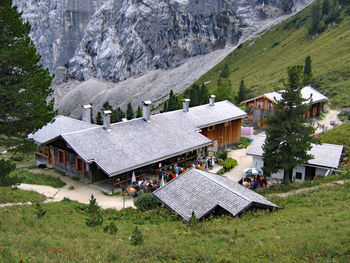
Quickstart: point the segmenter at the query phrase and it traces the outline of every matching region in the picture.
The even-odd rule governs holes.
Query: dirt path
[[[57,173],[53,170],[49,170],[33,169],[31,172],[47,173],[53,176],[57,176],[67,184],[63,187],[58,189],[48,186],[41,185],[21,184],[17,188],[24,190],[29,190],[37,192],[44,195],[48,198],[49,202],[57,202],[67,198],[81,203],[88,204],[91,195],[93,194],[97,201],[100,206],[105,209],[107,208],[111,208],[119,210],[123,208],[123,196],[108,196],[103,193],[98,189],[91,185],[85,182],[72,180],[69,176],[63,176]],[[127,197],[125,200],[125,207],[135,207],[133,202],[133,198]],[[70,190],[69,187],[73,187],[75,189]]]
[[[330,125],[330,122],[333,121],[339,124],[341,123],[337,115],[341,112],[337,110],[329,110],[329,111],[326,115],[323,120],[318,120],[314,121],[315,127],[319,127],[316,130],[316,134],[321,133],[334,128],[334,126]],[[323,127],[324,125],[324,129]]]
[[[244,169],[249,168],[252,166],[252,157],[247,155],[246,156],[247,149],[241,149],[237,150],[233,150],[228,153],[228,157],[230,157],[236,160],[237,160],[238,164],[229,172],[224,174],[224,176],[236,182],[238,182],[245,175],[243,171]]]
[[[340,180],[336,181],[312,187],[299,189],[295,190],[291,190],[291,191],[284,193],[272,194],[268,195],[270,196],[287,197],[293,195],[302,193],[321,188],[322,187],[330,186],[343,185],[348,182],[350,182],[350,180]]]

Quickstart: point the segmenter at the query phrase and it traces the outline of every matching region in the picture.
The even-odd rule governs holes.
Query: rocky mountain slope
[[[56,72],[56,86],[54,84],[56,104],[61,113],[78,117],[81,104],[93,103],[95,112],[100,109],[102,103],[107,100],[114,106],[125,106],[130,100],[135,107],[144,99],[150,99],[160,103],[172,88],[176,92],[181,92],[204,73],[220,61],[240,41],[276,22],[284,16],[302,9],[313,0],[212,0],[200,0],[196,1],[180,0],[111,0],[107,1],[91,0],[50,0],[28,1],[16,0],[15,2],[24,12],[24,16],[32,25],[32,38],[43,58],[43,64]]]

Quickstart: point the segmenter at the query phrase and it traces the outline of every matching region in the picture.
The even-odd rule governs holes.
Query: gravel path
[[[316,134],[321,133],[334,128],[334,126],[330,125],[330,122],[333,121],[337,123],[338,124],[342,123],[341,122],[338,117],[337,115],[341,112],[337,110],[329,110],[329,111],[326,115],[323,120],[318,120],[314,121],[315,127],[319,127],[316,130]],[[324,129],[323,127],[324,124]]]
[[[56,176],[67,184],[63,187],[58,189],[48,186],[40,185],[20,184],[17,188],[24,190],[29,190],[37,192],[44,195],[48,198],[48,202],[57,202],[67,198],[81,203],[88,204],[92,193],[100,206],[105,209],[108,208],[112,208],[118,210],[123,208],[123,196],[108,196],[103,193],[92,185],[82,181],[77,181],[73,180],[68,176],[64,176],[60,175],[53,170],[47,170],[35,169],[29,171],[34,172],[47,173],[51,175]],[[132,197],[127,197],[125,201],[125,207],[131,207],[135,208]],[[75,188],[72,190],[68,190],[72,186]]]
[[[350,182],[350,180],[340,180],[332,182],[326,184],[322,184],[317,186],[306,188],[299,189],[290,191],[285,193],[273,194],[268,195],[270,196],[287,197],[293,195],[302,193],[321,188],[322,187],[330,186],[343,185],[348,182]]]

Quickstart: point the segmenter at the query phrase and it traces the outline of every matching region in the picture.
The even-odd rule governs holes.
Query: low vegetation
[[[17,176],[19,183],[42,185],[44,185],[51,186],[56,188],[60,188],[66,185],[65,184],[60,178],[59,178],[43,172],[44,173],[34,173],[29,171],[25,169],[17,169],[10,174],[10,177],[14,177]]]
[[[241,45],[216,66],[194,83],[199,86],[206,82],[210,93],[216,91],[221,79],[229,82],[234,93],[238,95],[239,84],[243,78],[245,85],[257,95],[272,91],[276,88],[283,88],[281,79],[285,74],[286,68],[292,65],[303,64],[306,57],[311,55],[312,63],[312,70],[314,79],[313,86],[329,97],[333,105],[342,106],[350,106],[350,70],[347,66],[350,62],[348,54],[350,53],[350,7],[346,6],[339,12],[338,17],[331,22],[324,18],[322,24],[322,33],[309,35],[309,31],[312,21],[312,11],[314,3],[304,10],[256,38]]]
[[[224,168],[219,172],[219,174],[223,174],[229,172],[231,170],[238,164],[237,160],[236,160],[232,158],[229,157],[227,158],[223,161],[222,160],[219,164]]]
[[[15,188],[5,187],[0,187],[0,204],[9,203],[23,203],[30,202],[43,201],[47,198],[45,196],[33,191],[27,191]]]
[[[44,218],[38,220],[35,206],[8,207],[9,213],[0,213],[0,262],[151,262],[302,262],[346,262],[350,256],[350,222],[349,218],[350,200],[350,184],[327,187],[286,198],[275,197],[271,200],[284,208],[275,212],[263,211],[249,212],[238,218],[223,216],[218,218],[212,217],[204,221],[197,223],[195,227],[188,227],[177,216],[162,208],[143,212],[129,208],[118,212],[110,209],[103,211],[105,225],[90,227],[84,223],[88,212],[87,206],[68,200],[57,203],[41,204],[46,213]],[[113,221],[117,229],[117,233],[104,232],[104,227]],[[136,234],[136,226],[142,236],[142,240],[135,246]]]

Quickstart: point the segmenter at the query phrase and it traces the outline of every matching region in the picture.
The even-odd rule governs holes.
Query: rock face
[[[113,106],[125,106],[130,100],[135,107],[144,99],[157,100],[159,104],[171,90],[181,92],[229,53],[238,42],[269,26],[285,15],[298,11],[313,0],[103,0],[15,0],[16,4],[24,11],[24,16],[32,25],[32,38],[42,56],[43,64],[53,71],[57,68],[55,91],[56,104],[61,113],[73,116],[79,116],[81,104],[93,103],[95,113],[107,99]]]
[[[43,65],[53,72],[57,67],[67,65],[69,60],[73,57],[76,50],[83,37],[85,29],[89,22],[91,17],[100,6],[103,0],[14,0],[13,3],[18,6],[19,10],[23,10],[23,19],[29,21],[32,27],[30,36],[42,57],[42,61]]]

